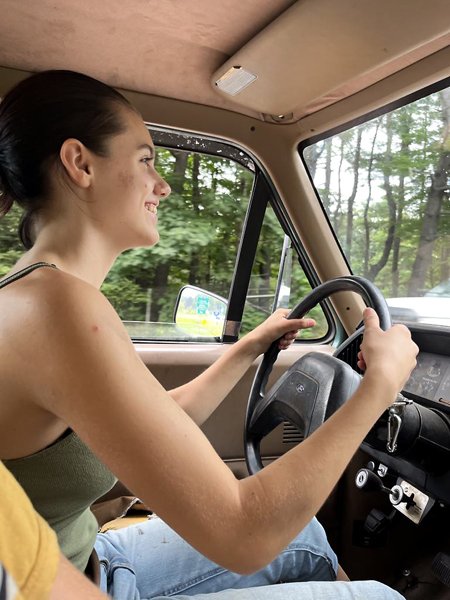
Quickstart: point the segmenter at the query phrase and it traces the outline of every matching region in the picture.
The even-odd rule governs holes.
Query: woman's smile
[[[147,211],[156,215],[157,213],[157,205],[153,203],[149,202],[146,202],[145,204],[145,208]]]

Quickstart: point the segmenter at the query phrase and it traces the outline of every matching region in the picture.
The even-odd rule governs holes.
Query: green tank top
[[[80,439],[74,432],[68,430],[55,443],[32,455],[18,459],[4,460],[4,465],[10,470],[27,494],[36,509],[55,531],[63,554],[80,570],[84,571],[93,548],[98,528],[97,522],[90,509],[92,503],[112,488],[116,480],[114,476]],[[43,266],[54,266],[47,263],[36,263],[0,282],[0,288],[24,276],[36,268]]]
[[[3,461],[5,467],[10,470],[30,498],[35,508],[56,532],[62,553],[78,568],[83,572],[93,548],[98,528],[98,524],[90,509],[92,503],[113,487],[116,480],[112,474],[79,438],[74,432],[69,431],[64,437],[48,447],[32,455],[22,458]]]

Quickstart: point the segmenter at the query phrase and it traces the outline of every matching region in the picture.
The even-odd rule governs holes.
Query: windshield
[[[450,219],[449,196],[450,161],[450,87],[429,95],[407,105],[303,148],[303,159],[339,242],[353,273],[368,278],[380,288],[388,301],[393,319],[397,321],[431,323],[450,327]]]

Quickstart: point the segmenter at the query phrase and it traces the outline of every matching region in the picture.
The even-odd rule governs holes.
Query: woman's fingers
[[[360,370],[365,371],[366,367],[366,363],[365,363],[362,351],[359,351],[357,357],[357,365]]]
[[[280,350],[287,349],[293,342],[296,338],[300,330],[312,327],[316,325],[315,319],[306,318],[301,319],[297,319],[293,320],[298,328],[292,329],[284,334],[280,339],[278,346]]]
[[[374,309],[370,307],[366,307],[363,312],[363,317],[365,329],[369,328],[370,329],[379,329],[379,319],[378,315]]]
[[[289,347],[295,339],[299,330],[315,326],[316,324],[315,320],[310,318],[292,319],[285,319],[291,312],[287,309],[278,309],[267,318],[264,322],[254,329],[251,333],[247,335],[247,339],[252,338],[257,355],[266,351],[270,344],[277,340],[279,349],[285,349]]]

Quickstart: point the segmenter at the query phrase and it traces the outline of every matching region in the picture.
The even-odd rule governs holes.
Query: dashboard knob
[[[389,496],[391,503],[395,506],[399,504],[403,501],[405,500],[405,496],[404,491],[400,485],[395,485],[391,488]]]

